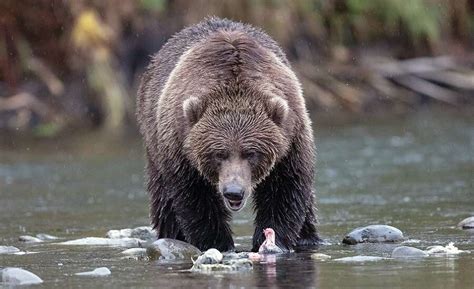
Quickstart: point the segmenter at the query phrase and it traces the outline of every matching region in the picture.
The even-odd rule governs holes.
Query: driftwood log
[[[329,110],[339,107],[343,110],[361,111],[368,107],[377,106],[378,102],[400,103],[404,105],[413,106],[431,101],[452,106],[457,106],[474,102],[474,55],[457,58],[452,56],[426,57],[399,61],[387,59],[364,65],[344,65],[334,66],[328,65],[317,68],[310,64],[302,63],[297,63],[295,68],[299,72],[310,108],[321,108]]]

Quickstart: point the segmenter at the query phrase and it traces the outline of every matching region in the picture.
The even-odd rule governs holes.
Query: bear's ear
[[[288,115],[289,109],[288,105],[286,101],[280,97],[272,97],[268,102],[267,107],[267,111],[269,116],[273,121],[273,122],[279,126],[281,126],[285,121]]]
[[[191,126],[198,122],[202,115],[203,111],[202,104],[200,100],[196,97],[190,97],[184,101],[182,106],[183,110],[184,117],[188,122]]]

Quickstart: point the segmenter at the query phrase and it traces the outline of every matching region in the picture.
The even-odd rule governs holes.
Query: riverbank
[[[76,130],[98,130],[115,134],[135,127],[135,95],[140,76],[149,59],[174,33],[211,15],[249,23],[264,30],[275,39],[286,53],[303,85],[308,108],[312,112],[359,114],[399,113],[418,110],[431,105],[450,107],[473,106],[474,92],[473,20],[474,8],[471,2],[462,0],[412,0],[408,6],[392,0],[370,1],[337,0],[319,1],[304,0],[288,1],[237,1],[226,0],[204,4],[199,1],[145,1],[125,0],[119,5],[113,1],[65,1],[55,0],[36,1],[34,6],[23,0],[0,2],[0,133],[13,132],[49,137]]]

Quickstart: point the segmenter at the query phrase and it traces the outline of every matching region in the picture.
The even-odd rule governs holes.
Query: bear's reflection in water
[[[258,262],[254,262],[253,270],[247,271],[237,271],[225,273],[219,272],[210,272],[206,273],[206,280],[200,280],[205,282],[209,288],[215,288],[219,287],[226,288],[319,288],[319,282],[318,278],[319,274],[319,264],[310,259],[309,255],[302,255],[291,253],[280,255],[267,255],[263,256],[262,260]],[[199,285],[205,285],[200,282]]]
[[[254,268],[255,286],[258,287],[285,288],[318,288],[318,264],[310,259],[309,256],[307,259],[293,260],[296,258],[303,258],[295,254],[287,254],[285,255],[267,255],[259,264],[255,264]]]

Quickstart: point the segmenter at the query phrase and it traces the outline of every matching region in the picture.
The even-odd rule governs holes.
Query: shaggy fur
[[[186,241],[203,250],[213,247],[223,251],[232,250],[234,246],[228,222],[231,216],[224,203],[221,188],[228,172],[242,172],[237,177],[248,194],[252,194],[256,215],[252,250],[256,251],[264,240],[263,229],[272,227],[276,233],[276,242],[281,248],[292,249],[299,245],[315,245],[319,240],[315,226],[316,222],[313,194],[314,164],[314,146],[311,126],[299,83],[282,51],[270,37],[261,31],[250,26],[216,18],[211,18],[183,30],[171,38],[153,58],[142,78],[137,100],[137,116],[147,155],[148,190],[151,200],[150,212],[153,226],[157,229],[159,238],[174,238]]]

